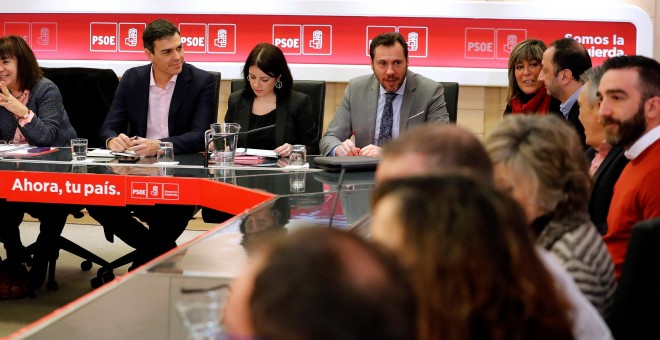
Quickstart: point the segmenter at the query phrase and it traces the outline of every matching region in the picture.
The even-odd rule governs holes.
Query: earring
[[[283,85],[281,81],[278,79],[275,84],[275,88],[280,89],[281,89]]]

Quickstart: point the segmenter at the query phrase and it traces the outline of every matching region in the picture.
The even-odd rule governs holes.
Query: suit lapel
[[[175,86],[172,98],[170,105],[168,117],[168,122],[169,134],[171,135],[173,131],[175,131],[176,116],[181,105],[185,98],[190,97],[188,96],[189,84],[192,79],[192,72],[188,65],[184,63],[182,72],[178,75]],[[194,98],[190,98],[190,100],[194,100]]]
[[[366,103],[366,107],[365,114],[360,116],[367,118],[368,134],[368,139],[364,145],[372,144],[374,140],[376,124],[376,120],[378,112],[378,102],[380,85],[377,79],[372,74],[372,80],[370,88],[370,93],[367,94]]]
[[[139,90],[132,94],[133,102],[141,106],[141,110],[144,114],[135,115],[135,119],[137,122],[137,126],[133,127],[129,126],[129,134],[133,135],[146,136],[149,107],[149,102],[151,71],[151,64],[149,64],[144,66],[143,72],[139,72],[138,86],[137,87]]]
[[[416,82],[414,78],[414,74],[410,71],[408,71],[406,77],[406,83],[404,93],[400,110],[399,133],[407,130],[407,127],[411,113],[412,105],[414,101],[415,95],[416,86]]]
[[[238,116],[238,123],[241,127],[241,131],[245,132],[249,131],[249,124],[250,118],[252,114],[252,110],[253,102],[254,98],[251,97],[240,101],[241,105],[239,109]],[[239,134],[238,140],[238,144],[247,148],[248,134]]]
[[[609,167],[610,163],[612,163],[614,159],[616,159],[619,154],[623,152],[623,148],[621,147],[612,147],[612,148],[598,168],[593,177],[594,182],[594,186],[598,181],[602,172]]]
[[[276,147],[280,146],[280,145],[284,144],[284,135],[286,126],[287,110],[288,102],[284,102],[280,105],[279,101],[276,105],[276,113],[275,111],[276,116],[275,139],[275,143]]]

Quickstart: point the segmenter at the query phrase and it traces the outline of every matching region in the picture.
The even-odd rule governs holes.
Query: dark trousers
[[[58,204],[38,203],[8,202],[5,200],[0,200],[0,215],[2,219],[2,225],[0,228],[0,240],[2,241],[7,252],[8,259],[15,258],[20,262],[24,262],[26,254],[24,254],[24,248],[21,241],[19,227],[26,212],[40,221],[40,232],[37,238],[35,248],[35,260],[47,259],[53,256],[57,256],[59,248],[58,240],[66,223],[67,216],[76,208],[75,206]]]
[[[88,206],[87,209],[91,217],[95,219],[105,228],[106,238],[112,242],[114,234],[127,244],[137,250],[131,269],[139,266],[168,251],[176,246],[176,241],[185,229],[189,221],[193,217],[196,207],[184,205],[156,205],[154,206],[130,206],[124,207]],[[144,223],[139,222],[136,217]]]

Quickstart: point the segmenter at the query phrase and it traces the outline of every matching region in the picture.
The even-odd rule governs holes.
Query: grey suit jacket
[[[342,102],[328,128],[320,142],[321,155],[328,155],[332,149],[351,136],[352,132],[355,131],[355,143],[357,147],[363,147],[373,143],[376,125],[377,108],[379,92],[379,82],[372,74],[355,78],[351,80],[343,95]],[[444,97],[444,90],[441,84],[408,70],[406,78],[406,85],[400,111],[399,132],[401,133],[415,126],[424,124],[428,122],[440,122],[449,123],[449,118]]]

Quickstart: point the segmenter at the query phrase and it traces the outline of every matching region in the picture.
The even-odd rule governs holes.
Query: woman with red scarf
[[[508,74],[509,82],[507,98],[507,106],[503,114],[545,114],[549,112],[559,112],[559,106],[560,102],[547,94],[546,89],[543,83],[538,81],[539,74],[542,68],[542,59],[546,46],[543,41],[535,39],[527,39],[515,46],[510,56],[508,66]]]

